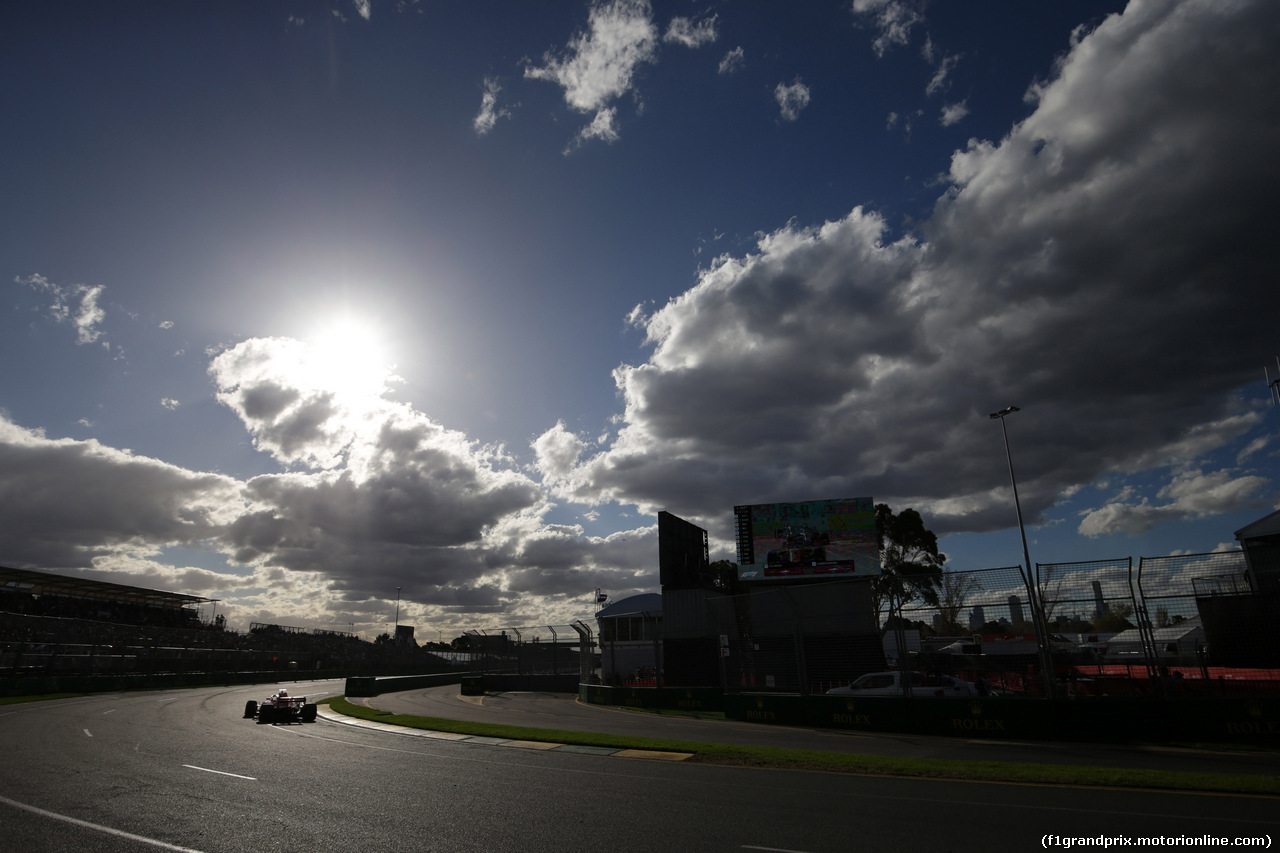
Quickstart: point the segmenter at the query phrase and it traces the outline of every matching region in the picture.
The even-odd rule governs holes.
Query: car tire
[[[246,701],[244,712],[244,719],[250,719],[256,716],[258,711],[258,703],[253,700]]]
[[[313,703],[308,703],[303,705],[301,712],[300,718],[302,722],[315,722],[317,715],[317,705]]]
[[[268,724],[274,722],[274,708],[271,706],[261,706],[258,713],[257,722],[260,724]]]

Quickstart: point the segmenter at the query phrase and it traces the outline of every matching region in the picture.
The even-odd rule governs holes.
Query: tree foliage
[[[712,587],[717,590],[729,594],[736,594],[738,590],[738,571],[739,567],[737,563],[729,560],[719,560],[709,563],[709,573]]]
[[[925,527],[922,518],[916,510],[909,508],[896,515],[887,504],[876,504],[875,509],[876,534],[881,566],[881,574],[872,585],[877,613],[882,612],[889,606],[899,606],[917,599],[936,606],[940,604],[939,591],[943,582],[943,567],[947,556],[938,550],[937,536]]]

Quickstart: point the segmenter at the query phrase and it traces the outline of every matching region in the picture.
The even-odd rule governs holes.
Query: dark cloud
[[[162,544],[195,544],[217,535],[229,518],[228,504],[238,492],[236,481],[216,474],[197,473],[100,445],[97,441],[52,440],[0,418],[0,494],[6,523],[0,528],[0,551],[6,563],[44,568],[85,568],[96,558],[128,547],[147,548]]]
[[[787,226],[760,239],[755,254],[722,258],[702,273],[698,285],[642,321],[655,348],[647,364],[620,367],[614,374],[626,404],[624,425],[613,444],[562,475],[562,490],[584,500],[611,500],[683,511],[726,534],[733,503],[870,494],[927,508],[938,531],[986,530],[1007,525],[1003,446],[988,413],[1013,403],[1026,409],[1009,425],[1016,437],[1024,505],[1036,519],[1066,493],[1110,472],[1160,468],[1171,478],[1192,476],[1186,464],[1246,435],[1259,424],[1235,395],[1271,353],[1278,296],[1273,207],[1280,176],[1274,152],[1280,139],[1279,7],[1268,3],[1135,4],[1083,35],[1058,65],[1055,78],[1030,90],[1035,111],[999,142],[973,141],[955,156],[933,215],[913,236],[894,239],[879,215],[860,209],[820,227]],[[1201,473],[1222,479],[1223,510],[1266,503],[1275,487],[1244,469]],[[1173,519],[1204,511],[1171,493],[1158,513],[1117,506],[1082,528],[1137,529],[1135,518]],[[882,14],[893,4],[863,4]]]

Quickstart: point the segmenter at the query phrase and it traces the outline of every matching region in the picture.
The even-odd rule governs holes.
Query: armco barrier
[[[1016,697],[960,698],[917,698],[771,694],[723,694],[716,688],[626,688],[584,684],[579,686],[579,698],[587,703],[660,709],[723,710],[727,719],[770,724],[963,737],[1081,741],[1237,743],[1280,748],[1280,698],[1270,697],[1241,699],[1232,697],[1175,699],[1107,698],[1045,700]]]

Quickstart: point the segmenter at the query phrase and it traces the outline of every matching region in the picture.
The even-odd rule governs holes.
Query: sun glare
[[[385,336],[372,324],[356,318],[346,317],[325,323],[307,339],[309,379],[317,387],[332,391],[342,396],[378,396],[384,393],[393,377],[394,366],[385,343]]]

